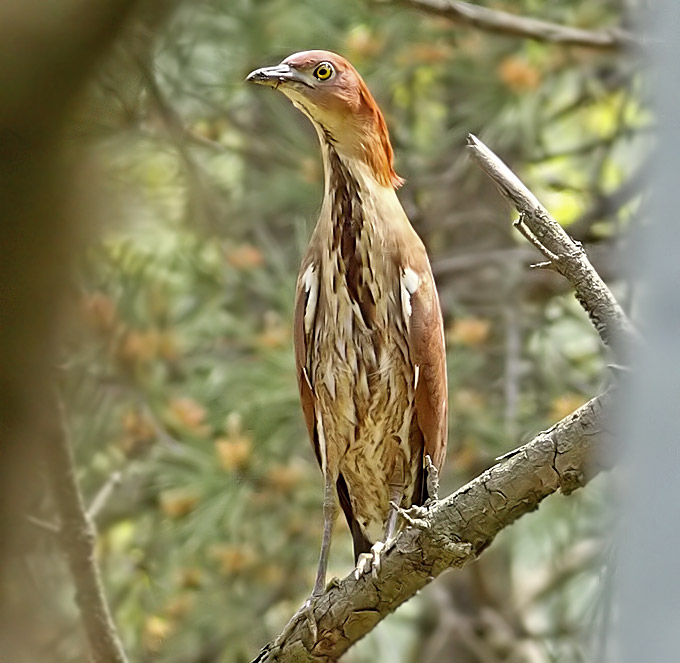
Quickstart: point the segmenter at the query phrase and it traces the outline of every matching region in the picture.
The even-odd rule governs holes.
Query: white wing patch
[[[314,391],[306,368],[304,366],[302,370],[304,378],[311,392],[314,393]]]
[[[303,274],[302,280],[305,291],[308,296],[305,304],[304,317],[304,328],[306,333],[310,334],[315,316],[318,298],[319,286],[319,279],[315,272],[315,264],[310,264]]]
[[[413,294],[417,289],[420,283],[420,278],[416,272],[412,269],[410,267],[406,267],[403,272],[402,280],[406,288],[410,294]]]
[[[321,413],[317,407],[316,414],[316,418],[317,432],[321,461],[322,472],[324,476],[326,476],[327,468],[327,453],[325,435]]]
[[[414,270],[409,267],[403,269],[400,280],[401,289],[402,311],[405,319],[408,321],[412,314],[411,295],[415,293],[420,284],[420,277]]]

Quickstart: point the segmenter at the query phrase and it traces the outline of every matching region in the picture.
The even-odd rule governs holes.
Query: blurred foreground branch
[[[311,604],[316,628],[312,629],[307,619],[294,617],[274,643],[265,647],[253,663],[331,663],[389,614],[445,570],[462,566],[475,559],[491,544],[497,534],[523,515],[534,510],[544,498],[558,491],[569,494],[606,466],[596,458],[607,458],[604,450],[609,440],[606,422],[606,411],[611,400],[610,391],[593,399],[524,446],[502,457],[501,461],[452,495],[435,503],[415,518],[405,515],[408,525],[385,556],[378,576],[347,577]],[[618,351],[629,343],[633,335],[631,326],[612,294],[589,262],[581,247],[573,241],[508,167],[478,139],[471,135],[468,142],[474,158],[521,213],[519,227],[526,238],[548,258],[551,266],[568,279],[604,342]]]
[[[566,495],[582,485],[605,467],[592,460],[607,443],[608,434],[604,422],[604,411],[612,399],[608,392],[592,399],[578,410],[509,455],[496,465],[451,495],[437,502],[399,536],[394,547],[384,556],[378,579],[368,575],[355,579],[352,573],[319,598],[313,605],[318,634],[314,637],[306,620],[302,619],[287,629],[284,640],[265,648],[252,663],[303,663],[331,663],[389,614],[448,568],[459,568],[474,560],[490,545],[497,534],[523,515],[536,509],[544,498],[560,490]]]
[[[531,18],[455,0],[395,0],[400,3],[434,15],[445,17],[464,25],[468,25],[487,32],[527,38],[543,42],[549,42],[572,46],[578,46],[609,51],[615,51],[640,45],[633,35],[621,29],[610,29],[595,31],[561,25],[542,20]]]
[[[97,214],[88,157],[81,145],[65,140],[65,130],[87,85],[140,4],[139,0],[89,2],[78,0],[45,3],[34,0],[6,0],[0,4],[0,118],[0,236],[0,442],[2,458],[0,470],[0,658],[10,663],[30,663],[75,660],[45,638],[62,616],[55,607],[57,591],[48,589],[31,562],[40,534],[26,516],[40,499],[43,476],[54,470],[53,482],[65,506],[67,497],[76,500],[70,458],[58,431],[59,421],[49,405],[61,331],[69,316],[67,306],[72,269],[85,235]],[[62,539],[74,534],[65,544],[91,555],[90,533],[77,527],[77,517],[62,510]],[[92,607],[80,564],[71,564],[79,584],[78,599],[86,614]],[[113,647],[104,652],[105,643],[99,641],[93,649],[99,661],[120,662],[126,660]],[[103,629],[87,630],[91,638],[102,638]],[[95,575],[86,582],[97,584]]]

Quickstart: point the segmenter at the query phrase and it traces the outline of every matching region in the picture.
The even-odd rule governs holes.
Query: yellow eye
[[[333,66],[328,62],[322,62],[314,69],[313,74],[318,80],[323,81],[328,80],[333,75],[334,71]]]

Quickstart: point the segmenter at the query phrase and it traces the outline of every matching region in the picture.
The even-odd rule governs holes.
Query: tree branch
[[[74,460],[67,435],[63,412],[55,403],[53,422],[54,428],[47,437],[45,448],[49,469],[49,476],[56,505],[60,518],[59,534],[61,545],[68,562],[76,589],[76,600],[87,636],[93,663],[128,663],[108,606],[94,551],[95,532],[92,524],[86,513],[82,496],[77,483]]]
[[[555,24],[547,21],[525,17],[456,0],[391,0],[437,16],[442,16],[463,25],[468,25],[487,32],[526,38],[542,42],[549,42],[572,46],[578,46],[608,51],[616,51],[640,46],[639,41],[631,34],[621,29],[616,28],[594,31]]]
[[[606,393],[594,398],[572,414],[525,445],[505,456],[502,461],[451,495],[441,500],[428,510],[417,527],[408,527],[398,538],[394,547],[384,556],[378,579],[368,575],[355,579],[352,573],[314,602],[313,613],[318,627],[315,638],[306,619],[300,619],[288,625],[276,645],[268,645],[252,663],[331,663],[399,606],[448,568],[461,567],[477,558],[491,543],[498,533],[523,515],[536,509],[543,499],[559,490],[567,494],[584,484],[606,466],[592,461],[594,457],[602,458],[606,455],[593,453],[608,444],[609,435],[604,424],[603,410],[611,400],[611,395]]]
[[[553,269],[569,280],[574,288],[577,299],[587,313],[605,345],[612,348],[619,359],[625,357],[626,350],[637,338],[631,324],[609,289],[592,266],[580,243],[575,243],[529,190],[498,156],[471,133],[468,137],[468,146],[474,160],[494,182],[502,195],[521,213],[515,225],[522,233],[550,262]]]

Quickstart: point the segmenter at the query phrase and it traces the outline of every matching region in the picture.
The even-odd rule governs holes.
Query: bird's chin
[[[274,89],[279,89],[277,88],[284,83],[281,80],[272,78],[262,79],[248,78],[247,81],[259,86],[270,87]]]

